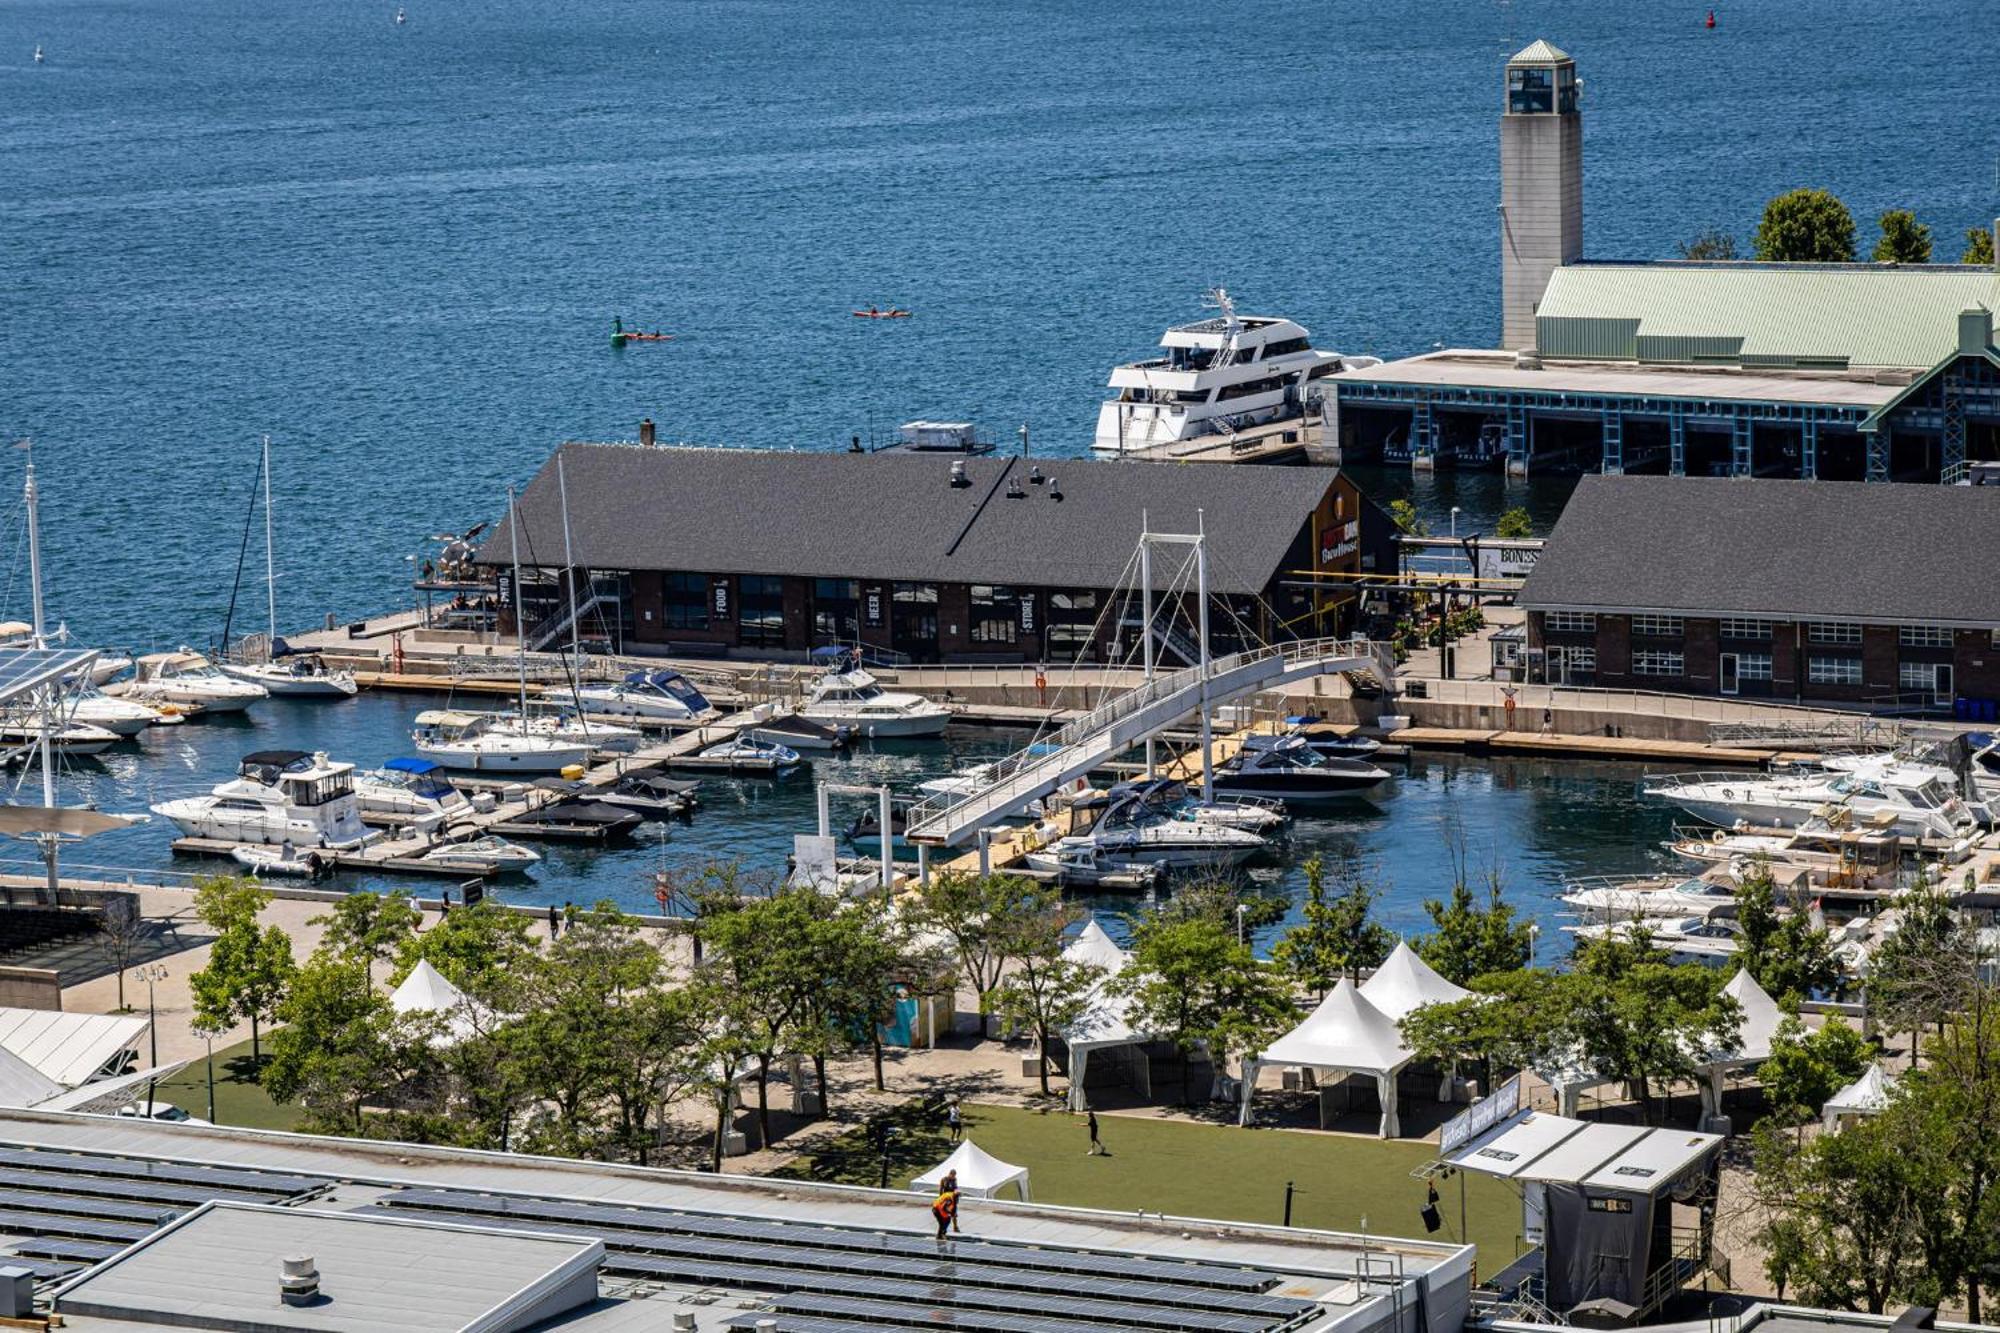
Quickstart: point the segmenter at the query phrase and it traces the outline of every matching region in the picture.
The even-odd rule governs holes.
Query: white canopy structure
[[[1092,1051],[1146,1043],[1150,1036],[1135,1031],[1128,1020],[1131,1000],[1111,990],[1110,982],[1130,963],[1130,955],[1116,944],[1092,918],[1064,951],[1064,959],[1100,968],[1105,973],[1089,994],[1084,1014],[1062,1033],[1069,1057],[1069,1109],[1077,1112],[1086,1108],[1085,1074]]]
[[[45,1077],[65,1088],[81,1085],[134,1046],[150,1025],[144,1016],[93,1014],[5,1007],[0,1009],[0,1046]]]
[[[115,1114],[125,1105],[145,1101],[144,1090],[147,1086],[170,1079],[191,1063],[192,1059],[184,1059],[85,1084],[77,1088],[60,1093],[34,1105],[33,1110]]]
[[[0,1047],[0,1106],[15,1107],[30,1107],[63,1093],[64,1086],[47,1077],[34,1067],[4,1047]]]
[[[1378,1133],[1384,1138],[1400,1135],[1395,1075],[1415,1057],[1405,1044],[1396,1021],[1372,1004],[1350,980],[1342,979],[1310,1016],[1257,1057],[1243,1061],[1239,1124],[1248,1125],[1258,1070],[1265,1065],[1299,1066],[1325,1072],[1374,1074],[1382,1107]]]
[[[433,1013],[445,1016],[448,1021],[445,1031],[438,1036],[437,1045],[456,1044],[473,1035],[477,1011],[473,1001],[426,960],[419,960],[403,982],[391,993],[390,1004],[397,1014]]]
[[[1712,1052],[1703,1062],[1702,1071],[1706,1076],[1702,1083],[1703,1113],[1709,1116],[1720,1114],[1723,1080],[1727,1071],[1761,1064],[1770,1056],[1774,1037],[1786,1015],[1744,967],[1736,972],[1721,993],[1737,1001],[1743,1012],[1739,1033],[1739,1048],[1733,1053]]]
[[[1856,1080],[1834,1094],[1825,1104],[1822,1111],[1824,1128],[1829,1131],[1838,1130],[1842,1117],[1856,1117],[1878,1114],[1887,1108],[1897,1082],[1877,1064],[1871,1063]]]
[[[1400,942],[1370,978],[1359,986],[1360,994],[1377,1009],[1398,1023],[1417,1009],[1427,1005],[1451,1003],[1468,998],[1474,993],[1448,981],[1423,961],[1407,942]]]
[[[1019,1197],[1024,1203],[1030,1199],[1029,1168],[1005,1163],[979,1148],[969,1139],[961,1143],[942,1163],[912,1180],[912,1188],[934,1192],[948,1172],[957,1172],[959,1192],[974,1197],[989,1198],[1010,1184],[1017,1187]]]

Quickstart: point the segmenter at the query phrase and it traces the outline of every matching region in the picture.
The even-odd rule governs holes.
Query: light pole
[[[163,964],[151,963],[140,967],[135,975],[146,983],[148,990],[148,1007],[149,1065],[156,1067],[158,1063],[157,1044],[156,1010],[154,989],[156,982],[165,980],[170,975]],[[149,1079],[147,1087],[147,1100],[146,1117],[149,1122],[153,1118],[155,1081]]]
[[[1539,923],[1530,922],[1528,929],[1530,944],[1530,965],[1532,969],[1536,964],[1537,945],[1540,932]]]
[[[1458,517],[1461,512],[1461,507],[1457,506],[1453,506],[1450,510],[1451,532],[1451,536],[1455,541]]]
[[[216,1123],[215,1095],[213,1064],[213,1040],[219,1030],[205,1025],[195,1025],[192,1030],[204,1040],[207,1052],[206,1066],[207,1074],[207,1118],[210,1124]]]
[[[1238,902],[1235,908],[1239,948],[1245,944],[1245,918],[1248,908],[1246,903]]]

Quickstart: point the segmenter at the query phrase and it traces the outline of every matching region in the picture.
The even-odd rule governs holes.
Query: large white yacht
[[[1286,419],[1316,419],[1323,410],[1324,378],[1341,371],[1380,364],[1380,358],[1343,355],[1311,348],[1307,330],[1290,319],[1239,315],[1229,294],[1218,287],[1205,300],[1217,312],[1212,317],[1169,328],[1159,343],[1165,355],[1116,367],[1108,384],[1117,394],[1101,406],[1093,446],[1097,452],[1114,454],[1228,434]]]
[[[105,692],[156,704],[193,705],[205,712],[217,713],[244,710],[252,704],[269,696],[264,686],[224,675],[205,656],[183,648],[178,651],[144,655],[138,659],[136,679],[107,686]]]
[[[446,710],[428,710],[416,716],[412,742],[420,754],[448,768],[481,771],[555,773],[573,765],[585,765],[591,746],[537,734],[512,734],[496,729],[493,714]]]
[[[326,754],[289,751],[258,751],[243,758],[238,777],[215,787],[208,795],[166,801],[151,806],[153,813],[175,824],[185,835],[240,843],[347,849],[362,846],[377,835],[363,824],[353,782],[353,764],[330,761]]]
[[[1155,784],[1122,784],[1101,795],[1090,795],[1073,802],[1071,832],[1028,858],[1030,865],[1043,870],[1060,870],[1065,855],[1086,847],[1102,863],[1119,866],[1150,865],[1170,870],[1219,870],[1238,865],[1267,848],[1265,839],[1246,830],[1179,817],[1153,800]]]
[[[1645,794],[1669,800],[1698,817],[1727,828],[1741,822],[1759,826],[1796,828],[1834,808],[1846,808],[1856,820],[1872,823],[1893,818],[1893,829],[1906,835],[1954,840],[1977,832],[1977,817],[1934,769],[1880,765],[1861,772],[1823,772],[1784,777],[1765,777],[1725,772],[1678,774],[1657,779],[1645,786]]]
[[[796,710],[798,716],[820,724],[853,726],[861,735],[877,738],[935,737],[943,732],[951,719],[950,709],[915,694],[884,692],[873,676],[859,666],[829,671],[815,682],[806,701]]]
[[[572,692],[578,706],[585,713],[651,718],[672,721],[701,721],[713,716],[717,710],[681,672],[668,669],[632,670],[620,682],[580,686]]]

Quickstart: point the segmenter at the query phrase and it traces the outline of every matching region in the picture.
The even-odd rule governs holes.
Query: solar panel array
[[[426,1216],[458,1223],[589,1236],[604,1242],[606,1272],[681,1284],[773,1293],[770,1306],[794,1333],[857,1333],[857,1329],[955,1328],[1033,1333],[1087,1333],[1095,1329],[1131,1329],[1159,1333],[1266,1333],[1302,1322],[1319,1310],[1313,1303],[1265,1294],[1281,1279],[1252,1268],[955,1237],[942,1246],[920,1234],[705,1213],[678,1209],[551,1200],[443,1189],[402,1189],[362,1212]]]
[[[318,1178],[266,1171],[187,1165],[149,1160],[38,1149],[0,1148],[0,1234],[9,1253],[0,1253],[0,1266],[25,1266],[41,1280],[59,1279],[115,1254],[178,1217],[214,1199],[277,1204],[330,1183]]]

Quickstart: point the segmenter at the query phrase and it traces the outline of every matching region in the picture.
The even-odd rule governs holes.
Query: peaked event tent
[[[471,1003],[466,995],[425,960],[420,960],[405,979],[390,995],[390,1004],[397,1014],[430,1013],[444,1015],[448,1020],[447,1030],[438,1037],[439,1044],[456,1044],[471,1035],[473,1023]]]
[[[935,1191],[947,1172],[957,1171],[959,1192],[975,1197],[989,1198],[1009,1184],[1017,1185],[1019,1197],[1024,1202],[1030,1200],[1029,1169],[1005,1163],[979,1148],[969,1139],[960,1144],[942,1163],[912,1180],[912,1188]]]
[[[1719,1115],[1724,1075],[1728,1070],[1761,1064],[1771,1053],[1773,1039],[1785,1015],[1745,968],[1740,968],[1724,987],[1722,993],[1736,1000],[1743,1012],[1739,1033],[1741,1047],[1733,1054],[1711,1053],[1702,1065],[1707,1077],[1702,1086],[1704,1115]]]
[[[1395,949],[1371,977],[1359,987],[1361,995],[1399,1025],[1409,1014],[1426,1005],[1450,1003],[1471,997],[1472,992],[1445,979],[1433,969],[1404,941],[1399,941]],[[1440,1082],[1437,1100],[1446,1101],[1451,1098],[1457,1072],[1454,1066],[1450,1077]]]
[[[1309,1017],[1255,1058],[1243,1060],[1239,1124],[1248,1125],[1258,1069],[1267,1064],[1300,1066],[1328,1072],[1374,1074],[1382,1110],[1377,1134],[1387,1138],[1400,1136],[1395,1075],[1415,1057],[1405,1044],[1396,1020],[1371,1003],[1351,981],[1343,978]]]
[[[1085,1074],[1090,1054],[1097,1050],[1145,1043],[1149,1036],[1134,1031],[1129,1022],[1130,998],[1110,992],[1109,982],[1129,964],[1130,955],[1119,947],[1092,918],[1063,952],[1066,960],[1102,968],[1105,974],[1089,994],[1085,1012],[1062,1034],[1069,1053],[1069,1110],[1082,1111],[1086,1107]]]
[[[1877,1114],[1886,1109],[1897,1081],[1878,1065],[1871,1063],[1855,1081],[1834,1094],[1823,1106],[1823,1126],[1829,1131],[1838,1130],[1841,1117],[1853,1117]]]
[[[48,1077],[5,1047],[0,1045],[0,1106],[17,1107],[30,1107],[63,1093],[66,1089],[63,1085]]]
[[[0,1045],[48,1079],[67,1088],[86,1083],[108,1063],[134,1048],[150,1024],[146,1017],[0,1007]]]

